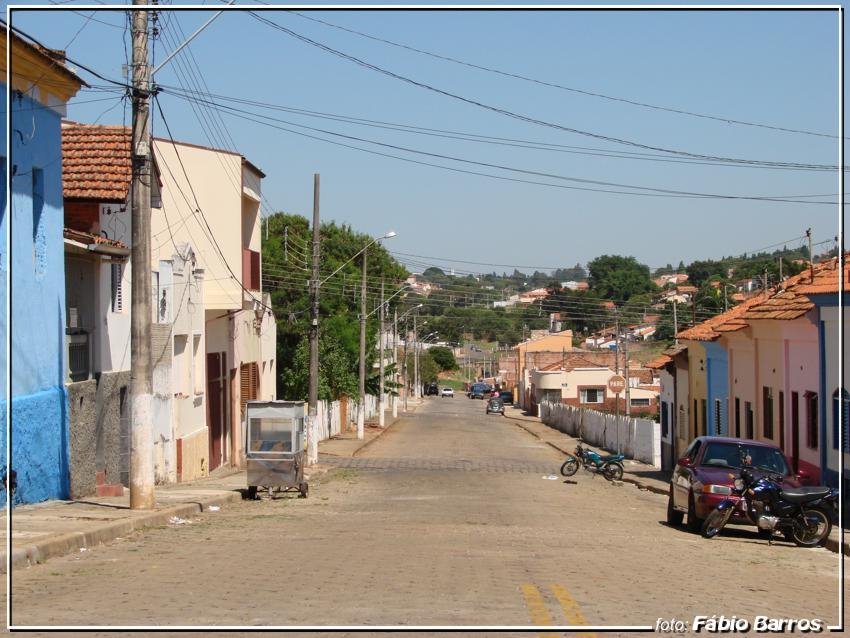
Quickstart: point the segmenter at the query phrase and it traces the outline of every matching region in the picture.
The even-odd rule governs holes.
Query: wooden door
[[[222,451],[225,432],[226,407],[226,352],[207,354],[207,393],[209,444],[209,467],[212,471],[222,464]]]

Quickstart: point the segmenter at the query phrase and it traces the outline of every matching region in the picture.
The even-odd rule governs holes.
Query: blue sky
[[[264,191],[269,209],[311,215],[313,172],[322,174],[322,216],[376,235],[392,228],[399,233],[386,247],[397,252],[494,264],[547,267],[569,266],[605,253],[632,255],[652,267],[750,251],[802,236],[809,226],[817,243],[837,234],[837,206],[741,200],[652,197],[581,191],[493,179],[410,163],[310,139],[228,115],[220,115],[229,135],[196,113],[168,88],[159,97],[173,134],[180,140],[207,145],[231,145],[266,172]],[[835,12],[799,11],[384,11],[307,11],[303,14],[433,53],[585,91],[735,120],[838,135],[838,22]],[[520,120],[399,81],[330,54],[261,23],[246,12],[227,11],[188,46],[210,93],[299,109],[472,134],[618,154],[653,153],[656,159],[683,159]],[[284,11],[264,11],[261,15],[301,35],[405,77],[480,103],[553,124],[654,147],[718,157],[834,166],[838,159],[837,139],[741,125],[646,108],[519,80],[440,60],[345,32]],[[217,98],[213,101],[303,125],[430,153],[550,175],[542,177],[375,146],[313,132],[308,133],[416,160],[519,179],[586,188],[625,189],[563,180],[556,176],[687,192],[774,197],[817,195],[817,201],[835,200],[839,180],[836,171],[776,170],[737,165],[643,160],[521,148],[420,135],[266,110]],[[88,22],[90,12],[68,3],[63,12],[14,12],[13,23],[48,46],[67,49],[69,57],[108,77],[121,81],[126,39],[120,12],[98,13]],[[68,109],[71,120],[119,124],[130,119],[116,94],[84,90]],[[204,11],[180,12],[162,11],[157,61],[213,14]],[[160,71],[156,82],[166,87],[190,87],[186,54]],[[510,268],[457,264],[458,269],[501,272]],[[157,115],[153,133],[166,135]]]

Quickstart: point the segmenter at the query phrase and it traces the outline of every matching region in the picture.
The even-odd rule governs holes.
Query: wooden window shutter
[[[243,415],[247,401],[258,399],[259,377],[259,370],[257,362],[252,362],[244,364],[240,367],[240,402]]]

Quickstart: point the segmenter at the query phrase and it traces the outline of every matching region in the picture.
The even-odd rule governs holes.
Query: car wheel
[[[687,524],[687,529],[692,532],[697,533],[701,532],[703,521],[703,519],[697,518],[693,493],[690,491],[688,502]]]
[[[673,526],[681,526],[685,514],[675,509],[673,505],[673,492],[672,485],[668,496],[667,513],[667,524]]]

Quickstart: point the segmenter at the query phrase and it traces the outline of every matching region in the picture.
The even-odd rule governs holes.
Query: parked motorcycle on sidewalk
[[[587,472],[599,473],[609,480],[622,480],[624,469],[622,462],[624,458],[624,454],[607,455],[603,456],[578,444],[573,455],[569,455],[560,468],[561,474],[566,477],[574,475],[581,465]]]
[[[802,547],[815,547],[824,543],[830,533],[833,521],[837,519],[838,490],[824,486],[792,488],[782,488],[781,483],[782,477],[757,468],[743,468],[734,483],[733,494],[735,498],[726,498],[708,515],[702,526],[702,537],[713,538],[721,531],[731,518],[736,508],[762,532],[769,535],[769,543],[775,530],[781,531],[786,539]]]

